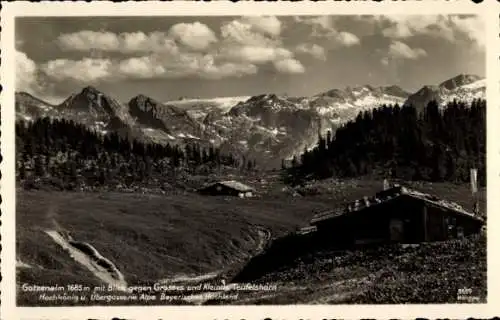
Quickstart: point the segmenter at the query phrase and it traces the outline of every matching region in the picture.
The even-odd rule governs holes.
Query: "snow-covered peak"
[[[457,100],[469,103],[475,99],[485,99],[486,95],[486,80],[474,75],[459,75],[447,80],[438,85],[428,85],[424,86],[414,94],[409,97],[405,103],[405,104],[414,106],[418,109],[423,109],[431,100],[435,100],[443,107],[448,103]]]
[[[480,77],[476,75],[465,74],[461,74],[456,76],[441,83],[439,86],[448,90],[453,90],[457,88],[462,86],[471,84],[481,80],[481,77]]]

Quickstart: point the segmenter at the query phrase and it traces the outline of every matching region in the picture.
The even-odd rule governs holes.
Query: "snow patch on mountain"
[[[190,116],[198,120],[205,118],[207,114],[216,110],[220,112],[224,113],[228,112],[231,108],[240,102],[248,100],[251,96],[236,96],[232,97],[226,97],[208,98],[204,99],[200,98],[196,99],[191,99],[173,100],[165,102],[164,104],[169,105],[175,106],[181,109],[186,111]]]

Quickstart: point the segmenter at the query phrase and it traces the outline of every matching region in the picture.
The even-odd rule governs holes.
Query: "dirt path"
[[[45,232],[59,245],[66,251],[69,253],[70,257],[90,271],[95,276],[107,284],[112,286],[119,290],[126,290],[127,284],[123,275],[111,261],[101,255],[94,247],[87,243],[74,241],[69,235],[64,235],[60,232],[55,230],[46,230]]]
[[[16,268],[32,268],[32,266],[20,260],[16,260]]]
[[[271,233],[269,230],[259,226],[258,228],[257,226],[257,230],[259,237],[259,241],[256,250],[256,254],[258,254],[262,252],[267,244],[271,239],[272,234]]]

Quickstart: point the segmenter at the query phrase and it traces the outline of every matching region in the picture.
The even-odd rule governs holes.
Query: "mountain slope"
[[[360,112],[367,111],[384,104],[414,105],[420,110],[431,100],[436,100],[443,105],[455,99],[469,102],[476,98],[485,98],[486,81],[477,76],[462,74],[435,85],[426,85],[414,93],[410,93],[395,85],[377,87],[368,85],[341,89],[333,89],[308,97],[293,97],[265,94],[249,97],[226,97],[206,99],[184,99],[161,103],[147,96],[139,95],[133,98],[127,103],[121,103],[92,87],[86,87],[80,92],[72,95],[58,106],[54,106],[25,93],[16,93],[16,113],[18,118],[28,120],[43,116],[68,118],[101,132],[105,133],[111,130],[146,141],[161,143],[183,144],[194,140],[219,147],[226,151],[248,158],[257,158],[261,164],[278,165],[281,158],[289,158],[316,144],[318,133],[324,134],[328,130],[335,129],[356,117]]]
[[[223,97],[204,99],[188,99],[174,100],[168,101],[163,104],[167,105],[171,105],[186,111],[193,118],[201,121],[203,119],[210,113],[215,111],[219,111],[222,113],[226,113],[234,106],[240,102],[244,102],[250,98],[250,96],[237,96],[235,97]]]
[[[454,100],[464,101],[468,103],[475,99],[486,99],[486,80],[474,75],[467,75],[461,74],[436,85],[428,85],[424,86],[406,100],[405,105],[414,105],[418,110],[422,110],[431,100],[436,100],[442,107]]]
[[[194,139],[199,140],[203,130],[201,124],[190,116],[186,111],[171,105],[165,105],[149,97],[142,95],[138,95],[130,100],[128,104],[130,114],[138,124],[147,129],[146,134],[154,130],[166,133],[169,140],[184,139]]]
[[[93,87],[89,86],[82,89],[79,93],[73,94],[60,104],[57,109],[61,117],[72,120],[78,123],[81,123],[98,132],[105,133],[112,131],[116,131],[123,134],[130,134],[133,130],[133,122],[125,107],[116,100]]]
[[[344,122],[349,120],[356,116],[361,111],[370,110],[378,106],[385,104],[403,104],[410,94],[397,86],[375,87],[367,85],[353,88],[347,88],[343,90],[335,89],[314,96],[310,99],[306,99],[306,103],[309,103],[319,114],[332,117],[338,122]]]
[[[56,116],[57,112],[54,105],[52,105],[42,100],[37,98],[26,92],[15,92],[15,104],[16,118],[29,121],[35,118],[50,116]]]
[[[275,95],[271,94],[252,97],[246,101],[239,103],[226,113],[215,111],[205,117],[204,124],[208,132],[212,132],[222,139],[221,147],[227,150],[236,149],[252,158],[257,157],[263,162],[270,160],[278,160],[277,155],[290,155],[298,150],[302,150],[306,145],[312,143],[311,137],[317,137],[321,120],[314,111]]]

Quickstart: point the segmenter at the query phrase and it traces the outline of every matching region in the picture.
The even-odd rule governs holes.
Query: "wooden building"
[[[254,192],[253,188],[249,186],[237,181],[232,180],[230,181],[222,181],[213,183],[206,186],[198,190],[199,193],[206,195],[218,195],[237,196],[243,198],[248,197],[252,197]]]
[[[434,196],[399,186],[379,192],[371,198],[366,197],[348,205],[342,209],[323,212],[315,215],[309,224],[317,228],[317,235],[324,241],[341,244],[385,243],[390,242],[413,243],[444,240],[463,237],[471,234],[480,232],[484,222],[482,218],[455,203],[439,199]]]

